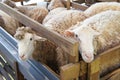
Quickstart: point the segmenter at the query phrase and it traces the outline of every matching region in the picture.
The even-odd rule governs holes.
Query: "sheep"
[[[16,6],[15,3],[10,0],[5,0],[4,3],[12,7],[22,13],[35,20],[39,22],[40,23],[42,23],[43,20],[48,13],[48,12],[47,8],[43,7],[35,6]]]
[[[1,10],[0,11],[0,26],[4,28],[7,32],[13,36],[15,33],[16,29],[20,26],[19,22],[15,20],[15,19],[11,17],[7,14]]]
[[[47,28],[60,34],[63,34],[64,31],[70,27],[76,24],[78,24],[76,23],[84,20],[87,18],[83,12],[82,11],[74,10],[66,10],[64,11],[63,11],[57,15],[56,15],[48,21],[46,23],[42,24]]]
[[[42,23],[43,24],[47,23],[48,21],[56,15],[68,9],[61,7],[57,7],[59,8],[56,8],[50,11],[46,17],[44,19]]]
[[[57,73],[59,73],[59,70],[60,66],[65,65],[67,63],[67,59],[64,51],[52,42],[48,40],[47,39],[36,35],[36,33],[29,27],[20,27],[22,28],[18,28],[16,31],[16,34],[14,36],[18,41],[18,50],[19,56],[22,60],[26,61],[24,60],[28,60],[28,57],[29,59],[31,55],[33,58],[34,59],[41,62],[42,63],[46,64],[47,65]]]
[[[120,3],[116,2],[98,2],[100,3],[96,3],[92,5],[87,9],[83,12],[89,17],[101,12],[108,10],[116,10],[120,11]]]
[[[71,30],[66,30],[64,33],[65,36],[75,37],[79,42],[79,50],[81,54],[84,61],[88,63],[92,62],[94,59],[94,53],[95,55],[103,52],[108,49],[117,45],[120,44],[120,34],[119,36],[120,32],[120,11],[115,11],[107,10],[109,11],[102,12],[93,16],[92,17],[88,18],[78,25],[77,23],[77,26],[79,27],[76,27]]]
[[[43,7],[33,6],[20,6],[22,7],[17,7],[17,10],[21,12],[31,18],[39,22],[39,23],[43,23],[42,22],[47,14],[48,14],[48,10],[47,9]]]
[[[50,11],[56,8],[61,7],[65,7],[61,1],[62,0],[51,0],[50,4],[48,6],[48,10],[50,10]]]
[[[27,12],[29,13],[27,14],[26,15],[35,20],[39,22],[39,23],[43,23],[42,22],[47,14],[48,14],[48,10],[46,8],[42,7],[37,7],[33,9]]]

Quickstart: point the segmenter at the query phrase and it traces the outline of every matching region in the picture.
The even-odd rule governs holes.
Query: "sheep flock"
[[[74,39],[78,41],[79,43],[79,51],[83,60],[88,63],[92,62],[94,59],[95,55],[96,55],[105,51],[120,44],[120,3],[116,2],[102,2],[96,3],[92,5],[87,9],[84,11],[77,10],[73,9],[67,10],[61,0],[53,0],[49,3],[48,7],[30,6],[17,6],[11,1],[9,0],[5,0],[2,2],[10,6],[29,17],[35,20],[41,24],[45,26],[45,28],[46,28],[55,32],[65,37],[69,37]],[[26,60],[30,58],[31,56],[36,60],[41,62],[44,64],[46,64],[54,70],[54,71],[59,72],[59,68],[67,63],[68,56],[67,55],[59,46],[45,38],[36,35],[36,34],[33,30],[29,28],[24,25],[26,27],[21,27],[22,24],[17,21],[13,18],[12,18],[8,15],[2,11],[0,11],[0,26],[1,26],[18,40],[18,50],[19,56],[22,60]],[[119,63],[117,59],[116,59],[115,63]],[[27,47],[23,49],[23,46]],[[29,43],[29,44],[26,43],[30,42]],[[27,53],[25,52],[28,51]]]

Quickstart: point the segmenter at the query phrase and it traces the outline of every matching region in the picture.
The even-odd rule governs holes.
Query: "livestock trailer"
[[[6,32],[6,31],[1,28],[0,29],[0,35],[1,33],[0,40],[0,48],[1,54],[8,62],[11,66],[15,65],[15,67],[12,67],[15,69],[15,73],[19,76],[20,74],[22,79],[33,80],[120,80],[120,46],[119,44],[114,47],[110,48],[110,49],[103,52],[98,55],[95,56],[95,60],[94,61],[90,63],[86,63],[82,60],[80,55],[78,51],[78,46],[79,44],[77,40],[71,39],[70,40],[64,37],[45,28],[43,25],[19,12],[14,9],[3,3],[0,3],[0,9],[2,10],[23,24],[27,26],[29,26],[41,36],[43,36],[48,39],[52,41],[60,47],[66,52],[69,57],[69,63],[61,67],[60,68],[60,73],[59,75],[57,74],[48,67],[37,62],[32,60],[32,61],[30,60],[26,62],[22,62],[21,59],[20,61],[17,55],[17,44],[16,40],[7,33]],[[71,6],[72,7],[76,9],[82,10],[84,11],[87,7],[81,5],[73,2],[68,3],[65,1],[63,1],[63,3]],[[119,60],[116,62],[113,61],[117,58]],[[13,55],[10,57],[6,55],[8,55]],[[105,66],[106,68],[104,69],[103,67]],[[18,78],[18,80],[22,80],[20,79]]]

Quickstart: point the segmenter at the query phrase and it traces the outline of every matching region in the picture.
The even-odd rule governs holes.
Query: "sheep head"
[[[25,61],[26,60],[30,58],[35,49],[36,41],[45,41],[46,39],[36,35],[29,27],[21,27],[16,30],[16,34],[14,36],[18,41],[18,53],[20,58]]]
[[[84,28],[80,30],[78,28],[76,32],[76,30],[74,31],[69,31],[71,30],[65,31],[65,36],[72,37],[73,37],[79,41],[79,50],[84,61],[88,63],[89,63],[94,60],[94,53],[95,55],[94,50],[94,46],[93,41],[95,37],[95,36],[99,35],[99,32],[96,32],[90,28],[88,29],[85,28],[84,30]]]

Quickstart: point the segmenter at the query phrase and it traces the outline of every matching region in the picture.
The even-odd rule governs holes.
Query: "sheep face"
[[[15,37],[18,41],[18,52],[20,59],[24,60],[24,61],[29,59],[27,58],[30,58],[35,49],[35,45],[37,44],[35,44],[37,40],[42,41],[46,40],[46,39],[36,35],[37,34],[34,34],[26,32],[23,34],[21,30],[21,32],[17,31],[19,32],[16,32]]]
[[[75,31],[77,32],[72,32],[68,31],[68,33],[66,30],[65,35],[69,37],[69,36],[72,37],[73,37],[77,40],[78,40],[80,45],[79,46],[79,50],[84,61],[88,63],[91,63],[89,62],[93,61],[94,57],[94,49],[93,40],[96,35],[99,35],[99,33],[89,29],[89,32],[88,30],[78,31],[80,32]]]
[[[26,33],[24,36],[24,38],[18,41],[18,49],[19,57],[23,60],[27,60],[31,55],[34,50],[34,38],[32,34]]]

